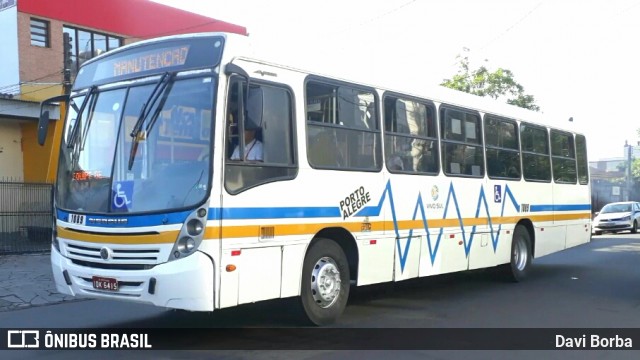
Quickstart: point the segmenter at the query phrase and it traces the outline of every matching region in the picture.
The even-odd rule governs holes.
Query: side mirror
[[[601,212],[595,212],[594,215],[596,215],[596,216]]]
[[[69,95],[60,95],[44,100],[41,104],[40,111],[40,115],[38,123],[38,143],[42,146],[45,142],[49,124],[50,118],[50,112],[47,110],[45,110],[45,106],[49,105],[55,102],[64,102],[68,104],[69,100]]]
[[[40,145],[44,145],[46,138],[46,137],[48,130],[48,124],[50,120],[49,116],[49,112],[50,111],[46,110],[41,112],[38,123],[38,134],[37,132],[39,146]]]
[[[249,74],[243,69],[239,66],[235,64],[231,63],[228,63],[225,67],[225,74],[227,75],[236,74],[240,75],[246,79],[249,79]]]

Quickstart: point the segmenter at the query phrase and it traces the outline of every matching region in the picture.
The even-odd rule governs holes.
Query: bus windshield
[[[215,72],[210,68],[198,69],[148,72],[141,77],[96,85],[72,93],[62,139],[58,172],[56,203],[62,210],[90,213],[131,213],[168,211],[197,206],[205,200],[210,189],[211,166],[210,157],[213,122],[213,104],[217,79]],[[93,64],[99,69],[103,64],[98,61]]]

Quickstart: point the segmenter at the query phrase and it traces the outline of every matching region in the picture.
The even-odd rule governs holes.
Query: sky
[[[458,72],[457,55],[468,54],[472,68],[483,65],[492,70],[499,68],[510,69],[527,94],[533,95],[542,112],[554,122],[563,123],[587,136],[589,161],[624,156],[624,142],[639,146],[640,113],[635,115],[635,105],[640,103],[640,38],[640,0],[332,0],[313,1],[295,0],[152,0],[160,3],[246,27],[250,36],[255,42],[293,58],[314,59],[337,70],[339,74],[353,74],[380,84],[392,78],[395,83],[420,81],[430,85],[437,85]]]

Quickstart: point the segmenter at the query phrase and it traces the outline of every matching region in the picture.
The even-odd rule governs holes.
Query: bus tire
[[[306,316],[311,323],[320,326],[334,323],[342,314],[346,306],[350,290],[350,280],[349,265],[345,253],[335,241],[327,239],[320,239],[311,245],[305,257],[303,266],[301,286],[301,305]]]
[[[524,280],[527,276],[531,267],[532,257],[532,251],[530,235],[527,229],[521,225],[517,225],[514,231],[511,247],[511,259],[509,264],[505,264],[504,267],[505,273],[510,281],[517,282]]]

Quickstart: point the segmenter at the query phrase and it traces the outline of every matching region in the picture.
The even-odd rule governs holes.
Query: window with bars
[[[46,48],[50,47],[49,32],[49,23],[48,21],[32,18],[30,20],[30,37],[31,45],[34,46],[44,47]]]

